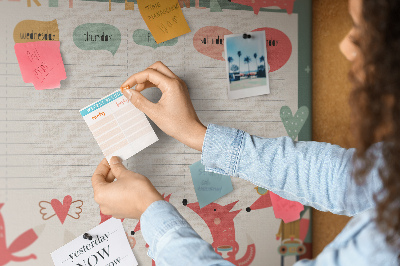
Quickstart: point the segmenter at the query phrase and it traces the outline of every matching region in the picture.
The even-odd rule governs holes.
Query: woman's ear
[[[354,35],[353,34],[354,29],[352,29],[344,38],[339,45],[339,48],[342,53],[346,58],[347,60],[351,62],[354,61],[358,54],[357,50],[358,50],[356,46],[352,41],[350,36]]]

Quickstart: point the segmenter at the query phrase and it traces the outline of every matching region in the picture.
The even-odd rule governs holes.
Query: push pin
[[[84,239],[92,240],[93,238],[93,236],[87,233],[83,234],[83,236]]]
[[[121,86],[121,92],[123,93],[124,90],[129,89],[131,88],[129,87],[131,86],[127,85],[124,87]]]
[[[251,36],[252,35],[244,33],[243,36],[244,39],[248,39],[249,38],[250,40]]]

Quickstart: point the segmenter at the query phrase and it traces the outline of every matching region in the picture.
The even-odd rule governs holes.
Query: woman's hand
[[[143,112],[162,130],[169,135],[188,146],[197,150],[201,151],[206,131],[206,127],[201,123],[195,111],[190,98],[186,84],[161,62],[157,62],[145,70],[133,75],[120,86],[123,93],[131,102],[134,106]],[[140,92],[149,87],[157,87],[162,91],[162,96],[158,103],[153,103],[144,97]],[[135,86],[136,84],[136,89],[129,89]]]
[[[109,165],[106,159],[102,160],[95,171],[92,177],[92,184],[94,192],[94,199],[99,204],[101,212],[106,215],[111,215],[116,218],[126,218],[139,219],[143,213],[153,202],[164,199],[148,179],[144,176],[127,170],[118,157],[112,157]],[[113,182],[115,178],[118,179],[114,182]]]

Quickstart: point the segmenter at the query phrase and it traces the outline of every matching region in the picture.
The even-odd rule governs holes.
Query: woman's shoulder
[[[391,247],[386,241],[385,236],[379,228],[375,220],[376,216],[376,208],[372,208],[353,217],[348,223],[342,231],[335,239],[335,240],[326,247],[327,251],[343,255],[346,257],[346,254],[352,254],[351,259],[354,261],[364,261],[369,265],[397,265],[397,258],[399,254],[399,251]]]

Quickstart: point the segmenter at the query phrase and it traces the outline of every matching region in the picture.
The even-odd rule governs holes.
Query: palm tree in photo
[[[260,63],[264,62],[264,69],[266,73],[265,57],[263,56],[262,56],[259,58],[260,62]]]
[[[257,64],[257,53],[254,53],[253,55],[255,59],[255,64],[256,66],[255,71],[257,72],[258,69]]]
[[[247,55],[244,59],[244,61],[247,65],[248,63],[248,77],[250,77],[250,71],[249,67],[251,60],[252,59],[248,56]]]
[[[238,72],[239,68],[236,64],[233,64],[230,69],[232,72]]]
[[[240,58],[242,54],[241,51],[239,51],[237,52],[239,59],[239,78],[240,76]]]
[[[234,60],[231,56],[228,57],[229,69],[231,69],[231,62],[235,61]]]

